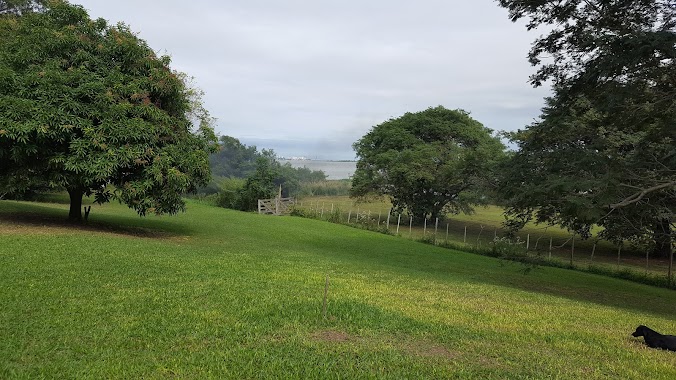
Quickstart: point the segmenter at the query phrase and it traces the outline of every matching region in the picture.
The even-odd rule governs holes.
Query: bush
[[[494,256],[509,259],[519,258],[529,256],[524,246],[524,242],[518,236],[514,241],[510,238],[506,237],[499,237],[495,236],[491,249]]]
[[[221,181],[219,185],[220,189],[216,197],[216,205],[220,207],[238,210],[241,209],[241,196],[246,180],[238,178],[229,178]]]

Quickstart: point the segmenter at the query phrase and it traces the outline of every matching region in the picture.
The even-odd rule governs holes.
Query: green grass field
[[[0,378],[230,378],[234,379],[343,378],[443,379],[450,378],[676,379],[676,353],[646,348],[641,341],[629,335],[638,324],[646,324],[659,331],[676,334],[676,292],[584,273],[553,268],[538,268],[525,275],[521,265],[423,244],[401,238],[303,218],[261,216],[190,203],[186,215],[140,218],[121,205],[93,206],[89,224],[81,229],[60,222],[68,215],[65,203],[0,202]],[[327,319],[322,318],[322,301],[326,275],[330,277]]]
[[[574,265],[594,265],[616,270],[630,270],[640,273],[667,276],[669,263],[667,259],[651,257],[646,261],[645,252],[639,252],[628,245],[621,249],[619,262],[617,257],[618,247],[610,242],[599,240],[593,249],[595,239],[581,240],[576,238],[574,251],[570,233],[555,226],[546,226],[529,223],[518,234],[524,245],[528,239],[531,252],[537,252],[545,257],[549,256],[550,238],[553,246],[552,257],[568,264],[572,251]],[[475,213],[470,215],[450,215],[437,226],[437,241],[472,246],[479,244],[485,246],[489,245],[495,235],[500,236],[506,231],[502,224],[505,220],[502,208],[495,206],[475,207]],[[391,204],[388,200],[377,200],[367,203],[360,203],[346,196],[319,196],[302,198],[298,206],[307,209],[329,211],[333,208],[340,209],[345,221],[350,213],[354,216],[357,212],[368,215],[384,224]],[[424,235],[424,226],[414,226],[409,229],[409,220],[401,220],[399,234],[403,237],[420,240]],[[435,221],[429,220],[427,228],[427,236],[434,233]],[[396,232],[397,216],[392,216],[390,222],[390,231]]]

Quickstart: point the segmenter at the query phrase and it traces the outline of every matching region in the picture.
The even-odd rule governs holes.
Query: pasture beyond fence
[[[635,279],[640,277],[657,279],[654,283],[663,283],[672,288],[674,284],[673,262],[666,258],[652,258],[648,249],[641,258],[634,249],[628,255],[629,248],[596,238],[583,240],[578,236],[561,231],[542,228],[535,231],[523,231],[509,237],[506,229],[487,224],[451,219],[425,219],[422,224],[415,224],[412,215],[393,213],[391,209],[372,210],[368,204],[344,210],[337,207],[332,203],[322,202],[302,202],[296,204],[294,208],[296,213],[303,216],[383,232],[436,245],[478,252],[485,251],[497,252],[505,257],[511,256],[523,258],[530,258],[538,262],[547,263],[606,274],[611,274],[630,279]]]

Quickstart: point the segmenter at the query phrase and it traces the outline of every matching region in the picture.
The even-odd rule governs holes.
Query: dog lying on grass
[[[635,337],[643,336],[646,344],[652,348],[666,349],[667,350],[676,351],[676,336],[668,335],[663,335],[643,325],[639,325],[636,329],[636,331],[631,335]]]

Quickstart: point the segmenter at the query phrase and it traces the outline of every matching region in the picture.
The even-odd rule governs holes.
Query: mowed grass
[[[580,240],[579,235],[575,241],[575,250],[572,249],[572,241],[570,232],[556,226],[538,225],[529,222],[518,234],[524,248],[528,239],[530,251],[536,252],[545,257],[549,256],[550,238],[552,243],[552,258],[568,263],[573,252],[573,264],[602,266],[611,269],[629,270],[667,276],[669,262],[667,258],[650,257],[646,267],[646,252],[639,252],[628,244],[622,247],[618,261],[618,246],[607,241],[594,239]],[[437,226],[436,242],[448,242],[475,247],[479,245],[486,246],[490,244],[495,236],[503,236],[506,230],[503,225],[505,218],[501,206],[475,206],[475,212],[470,215],[462,214],[450,215]],[[375,220],[380,219],[382,224],[386,223],[387,214],[392,204],[385,199],[368,202],[358,202],[346,196],[317,196],[302,198],[299,207],[315,210],[323,210],[327,214],[332,208],[341,210],[346,221],[351,210],[352,222],[357,213],[369,215]],[[415,225],[409,230],[409,221],[405,216],[400,225],[399,236],[414,239],[421,239],[425,235],[423,226]],[[428,219],[427,237],[434,234],[435,221]],[[397,215],[390,217],[390,232],[396,232]],[[600,232],[597,227],[593,233]],[[597,242],[596,248],[592,247]]]
[[[405,239],[303,218],[261,216],[190,203],[186,215],[140,218],[121,205],[93,206],[88,227],[81,229],[59,223],[67,213],[67,205],[0,202],[0,378],[262,378],[391,378],[395,379],[486,378],[553,378],[676,379],[676,353],[649,349],[630,334],[639,323],[663,332],[676,333],[676,292],[584,273],[541,267],[525,275],[520,264],[430,246]],[[327,274],[330,282],[326,320],[322,316],[322,299]]]

